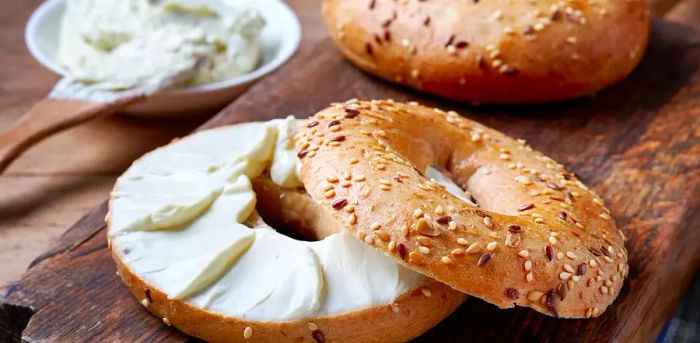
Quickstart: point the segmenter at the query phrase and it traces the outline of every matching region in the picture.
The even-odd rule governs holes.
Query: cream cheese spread
[[[58,61],[69,70],[68,78],[71,82],[60,83],[56,93],[85,90],[77,87],[76,83],[94,92],[120,91],[139,85],[157,84],[166,77],[176,75],[192,68],[196,63],[205,63],[194,76],[185,82],[183,86],[209,83],[227,79],[244,74],[256,68],[261,57],[262,51],[259,38],[264,22],[260,14],[252,10],[241,9],[234,0],[67,0],[65,12],[62,19],[58,45]]]
[[[452,180],[443,174],[440,170],[433,166],[429,165],[424,173],[425,177],[445,187],[445,190],[460,199],[472,205],[477,206],[468,196],[467,198],[468,191],[465,191]]]
[[[424,279],[422,275],[406,268],[346,232],[335,233],[319,241],[309,242],[296,240],[268,228],[251,229],[241,223],[255,212],[256,197],[250,181],[269,168],[273,182],[285,188],[302,186],[299,176],[299,162],[294,153],[294,137],[302,121],[290,118],[261,123],[250,123],[200,132],[148,154],[139,160],[117,181],[110,204],[109,233],[113,248],[127,266],[147,282],[159,288],[172,299],[180,299],[208,310],[236,317],[264,321],[279,321],[341,313],[371,306],[392,303],[397,297],[419,286]]]

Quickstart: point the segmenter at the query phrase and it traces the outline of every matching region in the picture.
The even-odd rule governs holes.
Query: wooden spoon
[[[132,104],[142,101],[155,94],[166,89],[171,88],[194,76],[204,63],[197,60],[192,67],[184,70],[180,70],[172,75],[166,75],[155,83],[139,86],[123,91],[111,93],[113,95],[109,101],[98,101],[89,99],[67,98],[59,96],[56,91],[60,85],[73,84],[71,80],[65,79],[60,81],[48,97],[40,101],[15,123],[9,128],[0,134],[0,174],[4,171],[14,159],[34,144],[53,134],[99,117],[110,115]]]

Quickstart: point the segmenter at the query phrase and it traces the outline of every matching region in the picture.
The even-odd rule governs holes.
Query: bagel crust
[[[457,100],[478,103],[538,103],[565,99],[591,94],[624,78],[639,63],[647,43],[649,27],[649,13],[645,2],[640,0],[574,1],[515,1],[505,0],[481,1],[437,0],[425,1],[361,0],[323,0],[323,15],[331,37],[344,55],[354,64],[371,74],[421,90]]]
[[[308,119],[296,142],[302,164],[302,179],[309,194],[357,237],[412,269],[457,289],[503,308],[526,306],[549,315],[567,318],[585,318],[599,315],[612,303],[622,287],[628,268],[623,233],[618,229],[601,199],[561,165],[529,147],[524,141],[511,138],[497,131],[461,117],[456,113],[388,100],[371,102],[351,100],[328,108]],[[455,197],[439,184],[425,178],[421,172],[433,164],[448,169],[454,181],[472,194],[479,207]],[[353,211],[348,211],[337,203],[349,204]]]
[[[166,325],[175,327],[187,334],[211,342],[387,342],[407,341],[420,335],[437,324],[456,310],[467,296],[454,290],[448,286],[427,278],[420,288],[399,297],[391,305],[381,305],[331,316],[279,322],[263,322],[236,318],[205,310],[181,300],[173,300],[160,290],[147,283],[122,262],[117,253],[112,249],[112,254],[123,282],[136,299],[150,312],[161,319]]]

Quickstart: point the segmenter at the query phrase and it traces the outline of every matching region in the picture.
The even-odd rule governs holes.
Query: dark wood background
[[[454,314],[422,337],[418,341],[500,341],[523,340],[556,341],[652,341],[677,304],[700,264],[700,36],[688,27],[664,22],[654,22],[650,47],[641,65],[628,79],[596,96],[547,106],[467,106],[420,94],[370,77],[347,64],[326,39],[303,51],[279,72],[261,82],[207,123],[206,127],[285,116],[289,114],[305,117],[336,101],[355,97],[367,99],[376,98],[412,99],[454,110],[514,136],[527,139],[531,145],[565,164],[607,201],[618,224],[627,234],[631,270],[626,284],[614,305],[602,317],[591,320],[563,320],[550,318],[524,309],[499,310],[476,299],[470,299]],[[103,220],[107,207],[103,204],[90,212],[61,237],[50,249],[36,260],[20,280],[9,285],[0,301],[0,340],[54,341],[187,341],[187,337],[166,326],[143,310],[120,283],[107,250]]]

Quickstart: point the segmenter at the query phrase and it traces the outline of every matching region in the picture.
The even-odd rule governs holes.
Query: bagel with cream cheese
[[[294,145],[294,136],[301,121],[290,118],[263,123],[249,123],[203,131],[151,152],[135,162],[117,182],[111,194],[107,219],[109,245],[120,276],[130,291],[147,310],[185,333],[213,342],[260,341],[336,342],[342,341],[383,342],[407,341],[423,333],[447,316],[462,303],[466,295],[403,266],[342,230],[343,226],[305,192],[298,175],[299,163]],[[344,211],[350,214],[352,203],[344,204]],[[276,232],[266,222],[280,229]],[[312,240],[303,241],[289,236]]]
[[[344,225],[344,229],[409,268],[454,288],[503,308],[526,306],[548,315],[568,318],[581,318],[599,315],[610,305],[619,293],[628,270],[624,237],[600,198],[560,164],[529,147],[526,143],[464,118],[454,112],[391,101],[361,101],[353,100],[325,109],[308,119],[296,142],[302,164],[301,176],[306,189],[313,199]],[[454,180],[459,187],[447,187],[440,179]],[[339,204],[353,204],[353,211],[349,213]],[[467,200],[460,189],[465,189],[469,195]]]
[[[451,99],[481,103],[538,103],[565,99],[591,94],[624,78],[638,64],[646,47],[649,29],[649,11],[643,0],[580,1],[529,1],[515,2],[507,0],[481,1],[435,0],[426,1],[362,0],[323,0],[323,16],[331,37],[349,61],[364,70],[379,77]]]

